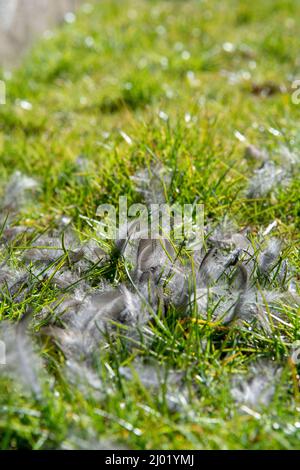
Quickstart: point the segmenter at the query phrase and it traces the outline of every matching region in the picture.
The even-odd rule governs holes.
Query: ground
[[[7,88],[7,104],[0,107],[0,175],[2,188],[16,169],[39,180],[41,188],[38,198],[25,206],[18,218],[21,223],[41,233],[61,216],[69,216],[82,241],[94,236],[84,217],[94,218],[97,206],[105,201],[117,205],[119,196],[126,194],[130,202],[136,202],[137,194],[130,176],[154,158],[175,172],[169,199],[184,203],[200,200],[204,205],[206,219],[220,221],[227,215],[242,228],[249,227],[253,235],[277,221],[272,234],[284,241],[283,259],[287,258],[295,271],[299,265],[299,179],[296,173],[289,183],[258,197],[247,198],[244,192],[258,162],[244,157],[247,142],[267,152],[276,160],[284,147],[296,155],[300,148],[299,128],[300,106],[292,101],[293,81],[300,78],[300,54],[297,30],[300,18],[298,3],[291,0],[240,1],[188,1],[105,0],[90,5],[85,4],[76,16],[39,42],[17,70],[1,72]],[[0,426],[1,448],[67,448],[101,443],[136,449],[240,449],[295,449],[299,446],[300,410],[297,367],[289,358],[292,344],[300,338],[298,312],[291,308],[289,325],[270,335],[236,328],[225,333],[212,323],[184,320],[176,311],[153,326],[155,341],[127,350],[120,341],[101,350],[101,373],[107,392],[88,400],[80,389],[66,383],[60,371],[64,359],[50,341],[39,342],[50,379],[44,385],[43,400],[31,397],[5,378],[0,383]],[[232,398],[231,383],[233,375],[245,376],[251,364],[261,358],[272,360],[283,369],[271,403],[258,409],[242,407]],[[136,355],[154,359],[165,367],[185,373],[186,404],[184,411],[168,406],[164,383],[154,394],[141,384],[137,375],[126,381],[119,375],[119,367],[130,366]],[[1,319],[19,320],[29,306],[36,316],[55,299],[56,293],[47,282],[40,288],[34,288],[21,303],[5,296],[0,305]],[[92,271],[95,281],[103,276],[121,281],[126,274],[120,260],[116,266]],[[12,264],[23,247],[14,245],[8,249]],[[78,166],[78,156],[89,162],[87,167]]]

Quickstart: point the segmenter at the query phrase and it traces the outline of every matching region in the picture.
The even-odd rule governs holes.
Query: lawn
[[[300,336],[299,297],[299,196],[300,106],[293,97],[293,82],[300,79],[299,4],[293,0],[269,0],[249,2],[245,0],[107,0],[86,4],[57,29],[47,32],[15,71],[0,71],[0,79],[6,82],[6,105],[0,105],[0,174],[2,199],[0,214],[0,336],[7,346],[7,366],[0,365],[0,443],[2,449],[67,449],[90,448],[175,449],[298,449],[300,434],[299,366],[293,353]],[[105,203],[118,205],[119,197],[126,195],[130,204],[145,200],[135,176],[142,170],[144,183],[171,203],[202,203],[205,209],[204,247],[198,257],[184,248],[174,247],[180,266],[193,271],[188,303],[176,302],[176,295],[185,281],[184,275],[159,287],[159,301],[133,304],[131,314],[148,315],[145,323],[118,322],[101,332],[98,324],[93,324],[92,351],[80,350],[85,310],[87,316],[108,308],[106,293],[123,286],[129,297],[150,287],[151,275],[143,285],[135,282],[125,250],[98,238],[94,225],[98,205]],[[205,259],[209,279],[199,281],[195,272]],[[229,298],[235,300],[234,318],[227,321],[217,313],[227,314]],[[212,247],[217,245],[217,276],[210,256]],[[235,286],[236,278],[249,277],[246,290]],[[194,301],[197,288],[205,291],[206,301]],[[222,270],[233,251],[237,259]],[[148,172],[155,174],[149,184]]]

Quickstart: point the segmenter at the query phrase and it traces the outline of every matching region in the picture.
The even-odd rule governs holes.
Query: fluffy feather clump
[[[298,154],[290,152],[289,148],[283,147],[282,148],[277,162],[273,161],[265,150],[261,150],[249,144],[246,149],[245,156],[261,162],[261,166],[254,170],[254,174],[250,181],[246,191],[246,196],[249,198],[260,198],[273,191],[277,191],[279,187],[287,187],[291,181],[292,177],[296,175],[299,171],[300,158]]]
[[[271,228],[259,233],[255,239],[246,229],[240,230],[227,219],[216,226],[210,220],[204,228],[206,245],[194,251],[167,238],[145,239],[137,234],[137,225],[134,220],[129,226],[128,232],[121,234],[115,245],[115,251],[125,264],[127,281],[117,284],[101,279],[96,287],[89,275],[93,266],[103,266],[112,263],[112,259],[99,245],[96,239],[87,243],[81,243],[67,221],[63,221],[56,228],[41,236],[29,234],[32,238],[28,249],[20,255],[24,268],[15,272],[7,261],[2,264],[0,271],[1,296],[9,295],[17,299],[16,294],[29,289],[33,278],[37,283],[49,282],[60,292],[56,300],[35,317],[49,324],[42,332],[51,336],[63,352],[66,359],[66,376],[75,383],[101,390],[101,381],[94,370],[95,357],[99,352],[99,346],[105,344],[107,336],[122,335],[129,343],[140,340],[146,325],[157,317],[157,313],[167,316],[172,306],[182,316],[196,315],[203,320],[218,322],[229,327],[235,325],[243,328],[244,323],[258,326],[269,334],[282,318],[281,303],[300,304],[297,295],[290,285],[295,283],[291,269],[281,259],[282,245],[279,240],[267,236]],[[155,203],[165,203],[172,176],[169,171],[160,165],[155,165],[136,174],[133,180],[149,208]],[[20,195],[37,187],[33,181],[19,175],[17,187]],[[9,189],[2,207],[16,207],[16,193]],[[20,232],[9,227],[10,232],[3,233],[2,244],[19,236]],[[282,170],[265,161],[266,168],[259,175],[267,171],[279,178]],[[259,186],[255,184],[254,194]],[[130,375],[124,370],[125,377]]]
[[[2,374],[8,376],[25,387],[25,389],[31,392],[38,398],[41,396],[41,389],[40,380],[42,373],[42,362],[35,350],[31,340],[26,330],[26,321],[23,320],[15,325],[8,322],[1,322],[0,329],[0,337],[1,343],[4,347],[2,352],[3,358],[2,364],[0,369]]]
[[[277,386],[280,380],[282,369],[273,363],[260,361],[252,365],[249,370],[246,377],[242,375],[234,376],[232,383],[231,394],[235,401],[241,405],[245,405],[255,409],[268,406],[273,398]]]

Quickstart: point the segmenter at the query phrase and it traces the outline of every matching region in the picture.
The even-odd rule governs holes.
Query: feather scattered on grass
[[[31,274],[37,283],[47,281],[62,291],[55,302],[36,316],[37,320],[51,324],[43,332],[53,337],[66,356],[66,375],[81,384],[85,382],[95,389],[101,385],[93,368],[93,357],[107,338],[119,333],[129,340],[139,339],[142,331],[159,310],[162,315],[167,315],[169,306],[173,304],[183,315],[192,315],[196,310],[201,318],[220,322],[228,326],[233,325],[258,324],[269,333],[276,324],[276,316],[282,321],[278,307],[282,300],[296,304],[298,300],[291,290],[291,278],[287,284],[281,268],[277,273],[275,267],[280,259],[281,243],[273,238],[267,240],[268,230],[260,231],[255,241],[250,241],[247,227],[241,230],[227,218],[215,228],[210,224],[205,228],[207,247],[199,250],[191,256],[187,250],[165,238],[155,239],[144,239],[140,233],[137,237],[138,224],[135,220],[129,224],[129,230],[120,231],[116,246],[125,263],[128,280],[117,285],[101,281],[96,289],[90,282],[89,270],[92,265],[101,266],[111,260],[98,244],[96,239],[82,243],[71,230],[70,220],[61,220],[55,228],[39,237],[35,237],[23,253],[23,261],[29,264],[28,271],[14,271],[4,263],[0,270],[0,286],[11,295],[26,282],[29,284]],[[171,174],[158,164],[136,174],[133,178],[147,205],[165,201],[166,189],[170,186]],[[277,179],[283,170],[267,160],[256,175],[260,181],[253,186],[255,193],[260,185],[265,191],[265,179],[269,178],[269,171]],[[260,284],[261,273],[265,275],[263,288]],[[280,278],[280,289],[275,281]],[[275,320],[269,321],[273,315]]]
[[[292,152],[286,147],[281,147],[279,154],[277,163],[271,160],[267,153],[263,150],[261,151],[250,145],[247,149],[246,154],[250,155],[255,158],[263,162],[262,166],[254,171],[254,175],[250,179],[246,192],[246,196],[249,198],[260,198],[265,196],[272,191],[277,191],[280,186],[284,187],[289,185],[294,174],[295,176],[299,171],[299,165],[300,159],[298,154]]]
[[[131,177],[131,179],[136,185],[136,189],[143,197],[146,204],[158,204],[166,202],[166,192],[171,182],[171,173],[168,168],[165,167],[159,163],[156,163],[148,168],[141,170]]]
[[[276,386],[281,376],[282,369],[270,362],[259,362],[256,364],[252,365],[246,377],[242,375],[238,375],[233,378],[231,392],[232,396],[237,403],[247,405],[255,409],[268,406],[272,400],[276,389]]]
[[[6,263],[0,269],[0,300],[7,295],[11,297],[15,296],[16,294],[21,292],[23,288],[27,285],[29,274],[28,272],[24,270],[16,269]]]
[[[65,255],[67,255],[70,262],[74,263],[80,260],[84,255],[83,249],[79,242],[72,235],[63,233],[60,237],[56,236],[43,235],[36,239],[35,240],[33,245],[29,249],[24,251],[23,259],[26,261],[45,263],[50,263],[57,260]]]
[[[119,372],[120,376],[129,381],[133,381],[137,380],[147,391],[156,394],[161,390],[165,390],[165,395],[163,398],[167,405],[170,411],[184,411],[188,406],[188,394],[183,382],[183,373],[176,371],[167,369],[164,365],[153,362],[149,364],[144,363],[138,360],[135,360],[130,367],[120,367]]]
[[[255,199],[263,197],[269,193],[274,188],[283,184],[286,185],[289,183],[290,175],[289,169],[277,165],[271,161],[266,161],[261,168],[254,170],[254,176],[250,180],[249,186],[248,186],[246,194],[249,199]]]
[[[9,211],[16,211],[20,209],[28,200],[32,195],[36,193],[39,187],[38,182],[34,179],[25,175],[18,171],[16,171],[11,177],[6,187],[2,205],[4,212]]]
[[[126,378],[128,380],[132,380],[136,377],[147,390],[150,388],[158,389],[162,383],[166,383],[170,385],[176,385],[178,388],[182,380],[183,374],[172,370],[167,370],[164,366],[157,363],[155,364],[145,364],[137,360],[132,363],[131,367],[120,367],[119,371],[122,377]]]
[[[80,360],[68,359],[65,364],[64,372],[65,370],[64,378],[71,384],[75,386],[86,396],[92,395],[93,397],[99,399],[103,397],[103,387],[101,379],[99,375],[92,367],[83,360],[81,362]],[[107,394],[107,387],[106,390]]]
[[[259,262],[259,268],[262,273],[267,274],[273,269],[278,262],[281,250],[281,242],[277,239],[273,238],[271,239],[270,239],[266,248],[262,251]]]
[[[22,320],[16,324],[11,324],[6,321],[1,322],[0,327],[0,337],[5,345],[5,360],[6,364],[0,366],[0,371],[1,375],[7,375],[15,381],[20,382],[26,389],[34,394],[38,399],[41,395],[40,377],[42,369],[42,362],[38,355],[35,353],[33,345],[26,331],[26,322]]]
[[[269,156],[266,150],[264,149],[260,149],[257,147],[251,144],[248,144],[245,150],[245,158],[249,159],[253,159],[253,160],[265,162],[266,161],[269,159]]]
[[[73,348],[71,357],[74,357],[74,345],[81,353],[95,350],[103,339],[103,331],[113,331],[112,325],[119,323],[134,330],[138,325],[145,325],[153,316],[159,304],[165,312],[171,304],[188,314],[194,310],[195,302],[199,314],[208,319],[208,312],[212,312],[211,316],[213,320],[222,322],[226,325],[249,323],[259,323],[261,327],[269,331],[271,327],[269,317],[282,299],[281,293],[275,289],[256,288],[258,272],[268,272],[275,264],[280,251],[278,242],[271,239],[264,251],[260,249],[261,241],[257,242],[257,254],[247,235],[247,229],[240,230],[227,218],[223,223],[208,233],[208,250],[200,250],[194,258],[195,263],[194,268],[188,257],[179,255],[179,248],[166,239],[145,239],[133,236],[137,226],[134,220],[130,225],[128,234],[123,234],[117,242],[120,254],[132,266],[129,270],[130,275],[128,283],[120,285],[116,288],[100,294],[93,294],[85,299],[81,307],[75,312],[66,313],[63,317],[66,327],[59,335],[63,348]],[[139,173],[134,178],[147,204],[157,201],[158,190],[151,196],[153,174],[166,175],[161,167],[153,167],[151,175],[147,169]],[[163,190],[166,180],[159,180],[161,186],[159,199],[163,200]]]

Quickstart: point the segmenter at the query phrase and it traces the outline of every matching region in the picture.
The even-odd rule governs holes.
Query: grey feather
[[[6,211],[8,210],[15,211],[19,210],[28,200],[32,195],[36,193],[39,187],[38,182],[34,179],[25,175],[18,171],[16,171],[11,177],[6,187],[6,188],[2,204],[3,209]]]
[[[0,329],[1,341],[4,341],[6,352],[6,365],[0,367],[0,374],[7,375],[17,382],[21,382],[23,386],[37,397],[41,397],[41,392],[40,377],[42,369],[42,363],[39,357],[35,352],[31,341],[26,331],[26,325],[24,321],[22,321],[16,324],[12,324],[7,322],[1,322]]]
[[[233,379],[231,393],[236,402],[240,404],[244,404],[255,409],[268,406],[273,398],[276,388],[276,384],[279,381],[281,373],[281,368],[269,362],[265,361],[266,362],[259,362],[251,367],[250,371],[246,377],[242,375],[235,376]]]
[[[266,195],[272,190],[283,184],[286,185],[289,183],[290,175],[290,170],[277,165],[271,161],[266,161],[261,168],[254,171],[254,176],[251,178],[250,183],[247,189],[246,194],[247,197],[252,199],[264,197]]]

